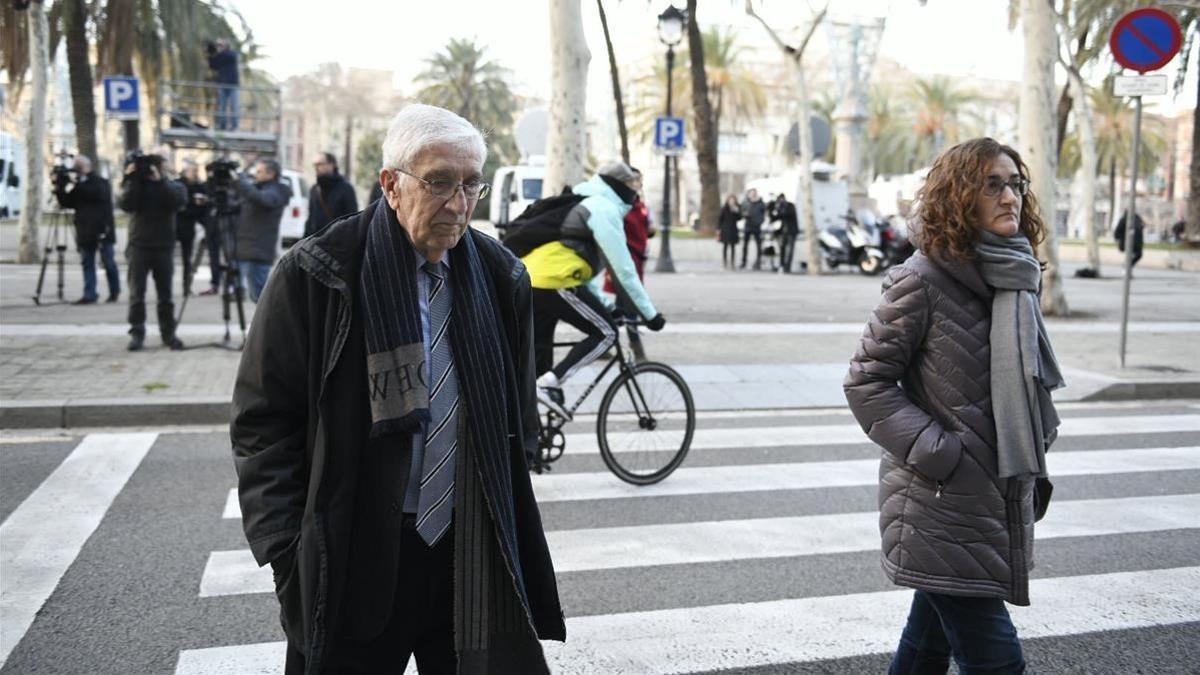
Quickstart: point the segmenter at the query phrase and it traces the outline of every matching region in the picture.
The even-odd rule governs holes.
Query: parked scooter
[[[879,233],[873,222],[867,223],[861,222],[851,210],[841,217],[846,221],[846,228],[831,227],[819,232],[819,243],[825,263],[832,269],[836,269],[839,265],[852,265],[857,267],[863,275],[876,275],[885,268],[885,255],[880,246]]]
[[[880,247],[884,254],[884,264],[885,268],[900,264],[906,260],[914,253],[915,249],[905,230],[892,224],[891,218],[885,217],[880,219],[877,226],[880,243]]]

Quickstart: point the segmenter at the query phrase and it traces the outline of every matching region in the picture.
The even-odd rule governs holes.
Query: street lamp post
[[[667,46],[666,62],[667,80],[666,105],[666,117],[672,117],[672,101],[674,54],[674,47],[682,40],[686,13],[670,4],[665,11],[658,16],[658,29],[660,41]],[[662,224],[662,241],[659,255],[655,267],[656,272],[675,272],[670,246],[671,212],[670,208],[671,192],[670,188],[672,155],[664,151],[664,170]]]

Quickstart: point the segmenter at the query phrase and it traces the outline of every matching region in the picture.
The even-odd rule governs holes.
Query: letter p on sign
[[[137,120],[139,112],[138,79],[131,77],[121,77],[117,76],[104,78],[105,105],[106,117],[110,119],[127,120]]]

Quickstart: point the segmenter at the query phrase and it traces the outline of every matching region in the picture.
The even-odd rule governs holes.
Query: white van
[[[531,165],[501,166],[494,175],[490,200],[490,221],[502,230],[510,221],[518,216],[531,204],[542,196],[543,182],[545,170],[544,166]]]
[[[280,251],[291,246],[304,236],[305,225],[308,217],[308,202],[309,190],[307,182],[298,171],[285,169],[281,173],[281,181],[288,185],[292,192],[291,198],[284,212],[279,229],[280,234],[279,245]]]
[[[25,169],[25,156],[23,143],[12,134],[0,132],[0,217],[14,217],[20,213],[23,201],[23,173]]]

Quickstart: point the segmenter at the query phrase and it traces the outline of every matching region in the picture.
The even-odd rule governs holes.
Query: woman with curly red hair
[[[1044,455],[1055,437],[1059,421],[1049,393],[1063,384],[1037,301],[1042,267],[1033,252],[1045,233],[1036,198],[1029,191],[1028,170],[1015,150],[987,137],[958,144],[937,157],[919,194],[916,213],[919,253],[887,274],[882,299],[868,323],[843,385],[850,408],[868,436],[882,447],[879,498],[884,570],[894,583],[917,589],[890,673],[945,673],[952,655],[962,673],[1021,673],[1025,667],[1021,646],[1004,601],[1027,606],[1034,523],[1044,512],[1050,495]]]

